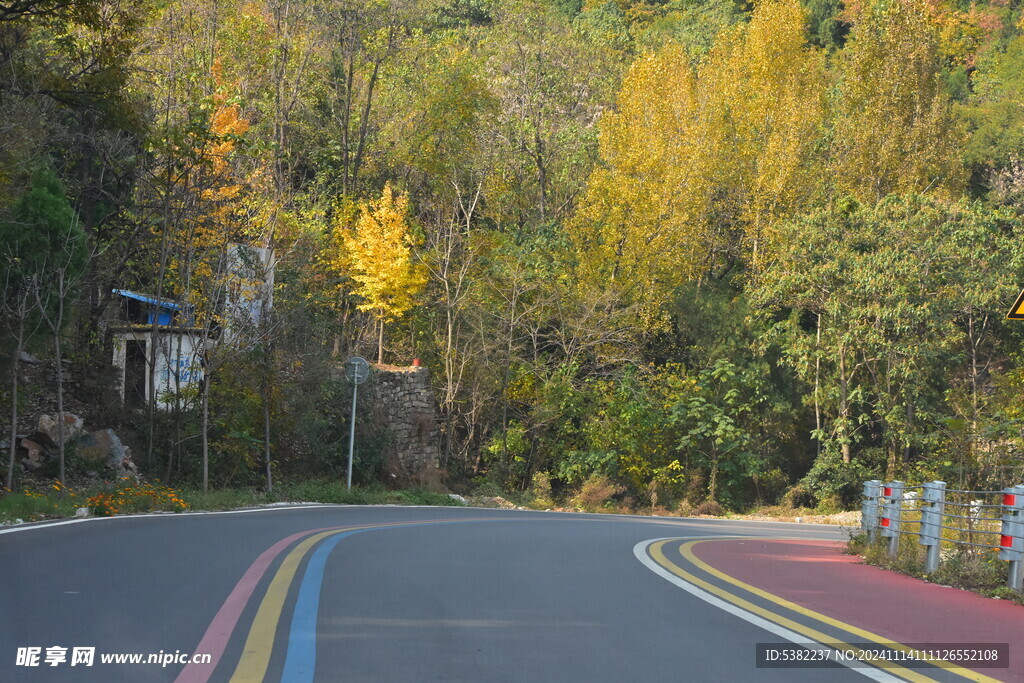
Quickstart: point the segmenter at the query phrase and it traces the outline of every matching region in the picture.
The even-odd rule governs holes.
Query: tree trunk
[[[10,491],[13,485],[13,474],[17,448],[18,396],[18,372],[20,356],[22,352],[24,343],[24,327],[26,311],[26,302],[24,298],[19,302],[19,317],[15,347],[11,360],[11,400],[9,455],[5,486]]]
[[[717,479],[719,467],[719,458],[716,452],[711,459],[711,470],[709,480],[709,500],[712,501],[717,502]]]
[[[377,361],[378,365],[383,363],[383,352],[384,330],[384,320],[382,316],[379,323],[378,354]]]
[[[846,375],[845,358],[845,350],[841,349],[839,353],[840,385],[840,407],[839,411],[840,423],[840,433],[842,456],[843,464],[851,464],[851,453],[850,438],[848,432],[849,407],[848,396],[848,379]]]
[[[815,417],[816,431],[818,435],[815,440],[816,444],[816,458],[821,456],[821,417],[819,397],[820,379],[820,354],[821,332],[821,313],[819,312],[817,316],[815,356],[815,376],[813,393]]]
[[[912,455],[912,449],[910,439],[911,428],[914,418],[914,406],[908,399],[905,406],[906,426],[906,433],[904,437],[903,464],[904,466],[909,463]]]
[[[65,481],[65,458],[64,425],[63,376],[61,336],[61,330],[64,312],[65,278],[65,272],[60,268],[57,275],[58,296],[57,311],[54,327],[54,344],[56,380],[56,395],[58,446],[58,480],[61,484],[63,493],[63,485]]]
[[[209,368],[204,371],[201,405],[201,441],[202,463],[203,472],[202,479],[204,493],[207,493],[209,489],[209,440],[208,436],[209,422],[209,400],[210,378]]]
[[[265,379],[261,388],[263,407],[263,441],[265,464],[265,472],[267,491],[273,493],[273,486],[271,466],[271,441],[270,436],[271,432],[269,391]]]

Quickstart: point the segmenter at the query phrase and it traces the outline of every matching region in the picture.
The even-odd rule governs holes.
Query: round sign
[[[345,373],[348,380],[357,385],[362,384],[369,376],[369,366],[366,360],[361,357],[352,357],[346,363]]]

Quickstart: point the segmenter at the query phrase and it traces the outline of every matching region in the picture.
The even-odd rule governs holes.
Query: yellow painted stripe
[[[376,523],[335,529],[317,534],[304,540],[289,553],[279,567],[266,592],[254,618],[241,656],[231,679],[231,683],[251,683],[265,678],[285,600],[299,565],[305,555],[315,545],[324,539],[333,535],[366,529],[427,525],[450,521],[483,521],[488,518],[470,518],[466,520],[426,520],[410,522]]]
[[[862,650],[808,626],[777,614],[736,596],[729,592],[693,575],[671,562],[663,553],[662,547],[672,540],[655,542],[648,551],[656,562],[675,575],[745,610],[809,638],[819,643],[834,643],[858,652]],[[877,666],[916,683],[935,683],[934,679],[891,662],[871,662]],[[696,543],[701,541],[693,541],[689,543]]]
[[[680,554],[688,561],[700,569],[722,580],[783,607],[853,634],[872,642],[889,645],[894,649],[909,653],[917,653],[913,649],[836,619],[809,609],[734,578],[712,567],[695,556],[693,546],[701,541],[691,541],[680,546]],[[968,679],[982,683],[999,683],[998,679],[989,677],[970,669],[947,662],[939,662],[943,669],[948,670]]]
[[[312,546],[329,536],[350,531],[358,527],[323,532],[305,539],[288,554],[280,566],[266,592],[251,626],[242,655],[231,679],[231,683],[251,683],[264,680],[273,648],[278,622],[292,581],[302,559]]]

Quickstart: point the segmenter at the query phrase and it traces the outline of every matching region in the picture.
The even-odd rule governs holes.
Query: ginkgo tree
[[[351,275],[356,284],[354,293],[364,301],[358,305],[359,310],[372,313],[379,326],[377,363],[383,362],[384,323],[396,320],[413,307],[415,297],[426,285],[426,272],[423,266],[414,262],[413,248],[419,241],[412,232],[408,220],[408,198],[402,194],[396,195],[390,185],[386,184],[380,198],[364,205],[352,232],[345,237],[344,243],[350,257]]]

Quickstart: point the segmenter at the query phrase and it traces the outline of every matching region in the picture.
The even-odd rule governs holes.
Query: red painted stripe
[[[328,527],[298,532],[279,541],[265,551],[255,560],[235,586],[213,619],[201,640],[194,650],[195,654],[211,654],[211,664],[188,664],[176,678],[174,683],[206,683],[212,675],[220,660],[241,614],[258,584],[275,558],[295,541],[318,532],[344,528],[346,527]]]
[[[442,520],[425,520],[414,522],[392,522],[319,528],[296,533],[279,541],[265,551],[256,559],[238,582],[215,616],[193,654],[211,654],[211,664],[188,664],[175,680],[175,683],[207,683],[218,665],[240,617],[255,589],[262,579],[272,561],[294,542],[302,538],[324,531],[386,527],[425,524]]]

